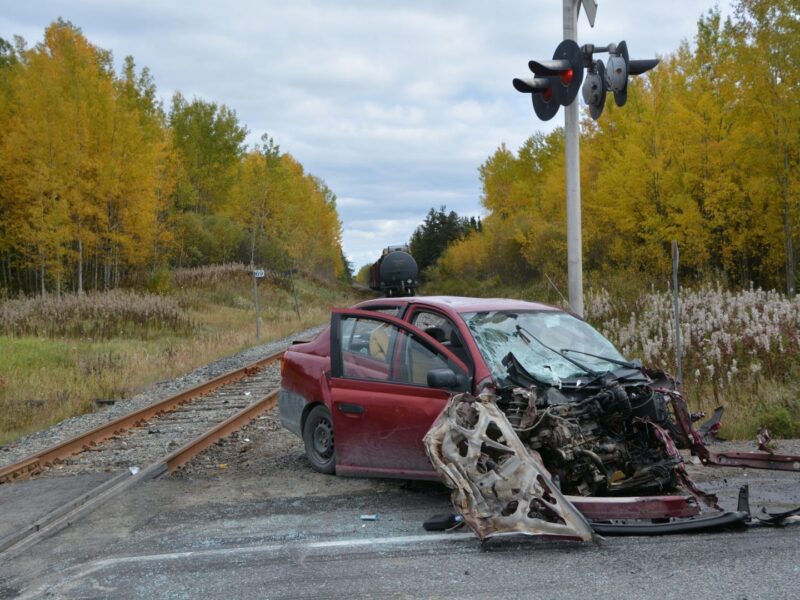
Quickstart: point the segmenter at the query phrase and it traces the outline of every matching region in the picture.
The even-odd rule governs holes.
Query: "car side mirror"
[[[431,369],[427,373],[427,383],[429,387],[438,388],[456,388],[459,384],[458,378],[455,372],[448,368]]]

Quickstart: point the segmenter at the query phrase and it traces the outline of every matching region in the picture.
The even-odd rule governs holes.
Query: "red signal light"
[[[569,86],[573,79],[574,73],[573,69],[568,69],[561,72],[560,77],[561,83],[565,86]]]

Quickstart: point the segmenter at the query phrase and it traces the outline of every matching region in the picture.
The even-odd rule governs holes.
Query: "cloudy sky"
[[[430,208],[445,205],[463,215],[480,215],[478,167],[503,141],[514,150],[535,130],[548,130],[563,123],[563,111],[546,124],[535,119],[528,97],[513,91],[511,78],[530,75],[526,67],[528,59],[549,58],[562,36],[561,0],[473,0],[407,1],[353,0],[213,1],[85,0],[24,2],[5,0],[0,11],[0,37],[23,36],[31,45],[41,40],[45,26],[60,16],[78,25],[93,44],[112,50],[118,64],[125,55],[133,55],[138,65],[150,67],[165,105],[175,91],[231,106],[250,131],[249,142],[256,142],[265,131],[315,175],[322,177],[337,194],[347,256],[357,267],[375,260],[383,246],[405,242]],[[692,41],[698,17],[717,3],[713,0],[600,0],[594,29],[590,28],[583,12],[579,19],[579,43],[605,44],[626,39],[633,58],[649,58],[673,52],[684,39]],[[729,12],[728,0],[719,0],[724,15]]]

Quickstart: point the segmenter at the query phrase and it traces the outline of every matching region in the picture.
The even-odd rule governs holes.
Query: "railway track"
[[[275,406],[280,381],[279,364],[283,351],[279,351],[254,362],[123,416],[8,465],[0,468],[0,484],[28,479],[101,472],[114,473],[109,479],[70,502],[57,508],[28,526],[0,540],[0,554],[21,552],[40,539],[68,526],[78,518],[132,485],[175,471],[203,450]]]

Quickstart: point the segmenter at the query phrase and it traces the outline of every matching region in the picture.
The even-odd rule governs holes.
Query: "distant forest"
[[[797,255],[800,233],[800,8],[796,0],[739,0],[730,19],[722,19],[717,9],[700,17],[693,43],[685,42],[650,73],[630,80],[627,105],[618,109],[610,97],[598,122],[584,116],[581,141],[581,179],[584,268],[594,278],[623,273],[641,274],[648,280],[665,281],[671,268],[670,242],[677,239],[681,249],[682,277],[691,280],[717,280],[733,286],[763,286],[795,294],[798,271]],[[566,261],[564,136],[561,128],[548,135],[536,134],[514,153],[503,144],[481,167],[483,226],[455,239],[425,274],[439,290],[458,294],[504,285],[519,286],[548,277],[565,282]]]
[[[133,57],[126,57],[120,74],[115,71],[111,52],[92,45],[75,25],[60,19],[46,28],[43,41],[30,49],[19,36],[11,42],[0,38],[0,293],[99,290],[143,284],[159,269],[236,261],[277,269],[296,267],[329,278],[345,277],[349,268],[341,250],[341,225],[336,209],[336,197],[323,181],[305,172],[301,164],[265,135],[255,147],[245,146],[247,130],[230,107],[176,93],[167,109],[159,101],[154,80],[146,67],[137,70]]]

